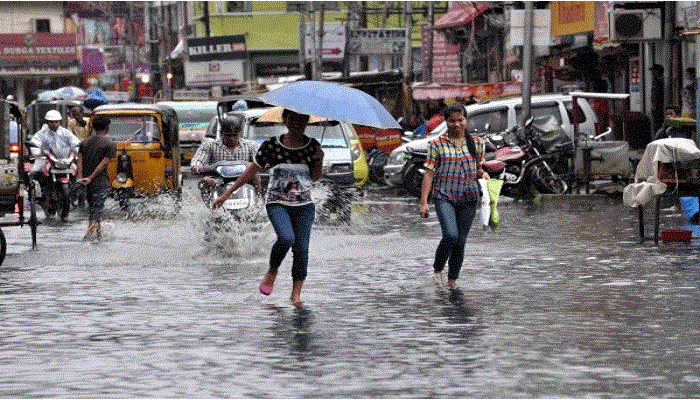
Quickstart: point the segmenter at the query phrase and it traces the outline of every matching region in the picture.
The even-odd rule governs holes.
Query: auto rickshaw
[[[94,110],[89,123],[91,132],[94,116],[103,115],[110,119],[107,137],[115,143],[117,150],[116,156],[108,165],[108,176],[111,183],[111,193],[123,210],[128,210],[129,198],[150,196],[166,193],[180,198],[182,187],[181,161],[178,137],[178,124],[177,115],[171,107],[158,104],[123,103],[99,106]]]

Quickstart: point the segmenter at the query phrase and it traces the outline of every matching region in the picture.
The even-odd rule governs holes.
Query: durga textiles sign
[[[47,66],[56,65],[77,64],[78,60],[75,34],[59,34],[37,33],[35,34],[0,34],[0,65],[6,66],[15,63],[30,63],[37,62]]]

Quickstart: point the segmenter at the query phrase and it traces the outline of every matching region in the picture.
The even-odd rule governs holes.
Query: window
[[[486,133],[491,133],[502,132],[506,130],[508,126],[508,112],[507,108],[500,108],[484,111],[478,111],[470,114],[467,119],[467,132]]]
[[[35,32],[38,33],[50,33],[50,20],[48,19],[36,19],[35,22]]]
[[[322,4],[324,9],[325,10],[338,11],[340,10],[339,1],[315,2],[311,2],[309,5],[307,1],[287,1],[286,4],[286,12],[300,12],[316,10],[320,10]],[[307,10],[307,3],[309,8]]]
[[[559,104],[556,102],[548,102],[546,103],[532,104],[531,109],[531,116],[536,119],[543,117],[547,117],[551,116],[555,118],[558,124],[562,124],[562,117],[560,111]],[[520,122],[522,114],[522,106],[518,105],[516,108],[516,121]]]
[[[249,12],[251,8],[250,7],[250,1],[224,1],[222,2],[215,2],[215,9],[217,14],[230,13],[234,13]]]

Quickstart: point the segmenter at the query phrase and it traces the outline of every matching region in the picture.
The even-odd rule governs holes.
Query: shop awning
[[[451,28],[465,25],[481,14],[489,8],[488,2],[478,1],[479,2],[461,1],[453,1],[453,8],[450,9],[435,22],[433,26],[434,29],[440,29]]]

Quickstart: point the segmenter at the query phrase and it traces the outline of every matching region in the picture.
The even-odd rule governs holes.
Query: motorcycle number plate
[[[237,198],[235,199],[228,199],[224,202],[223,207],[226,209],[233,210],[242,209],[248,207],[250,201],[246,198]]]

